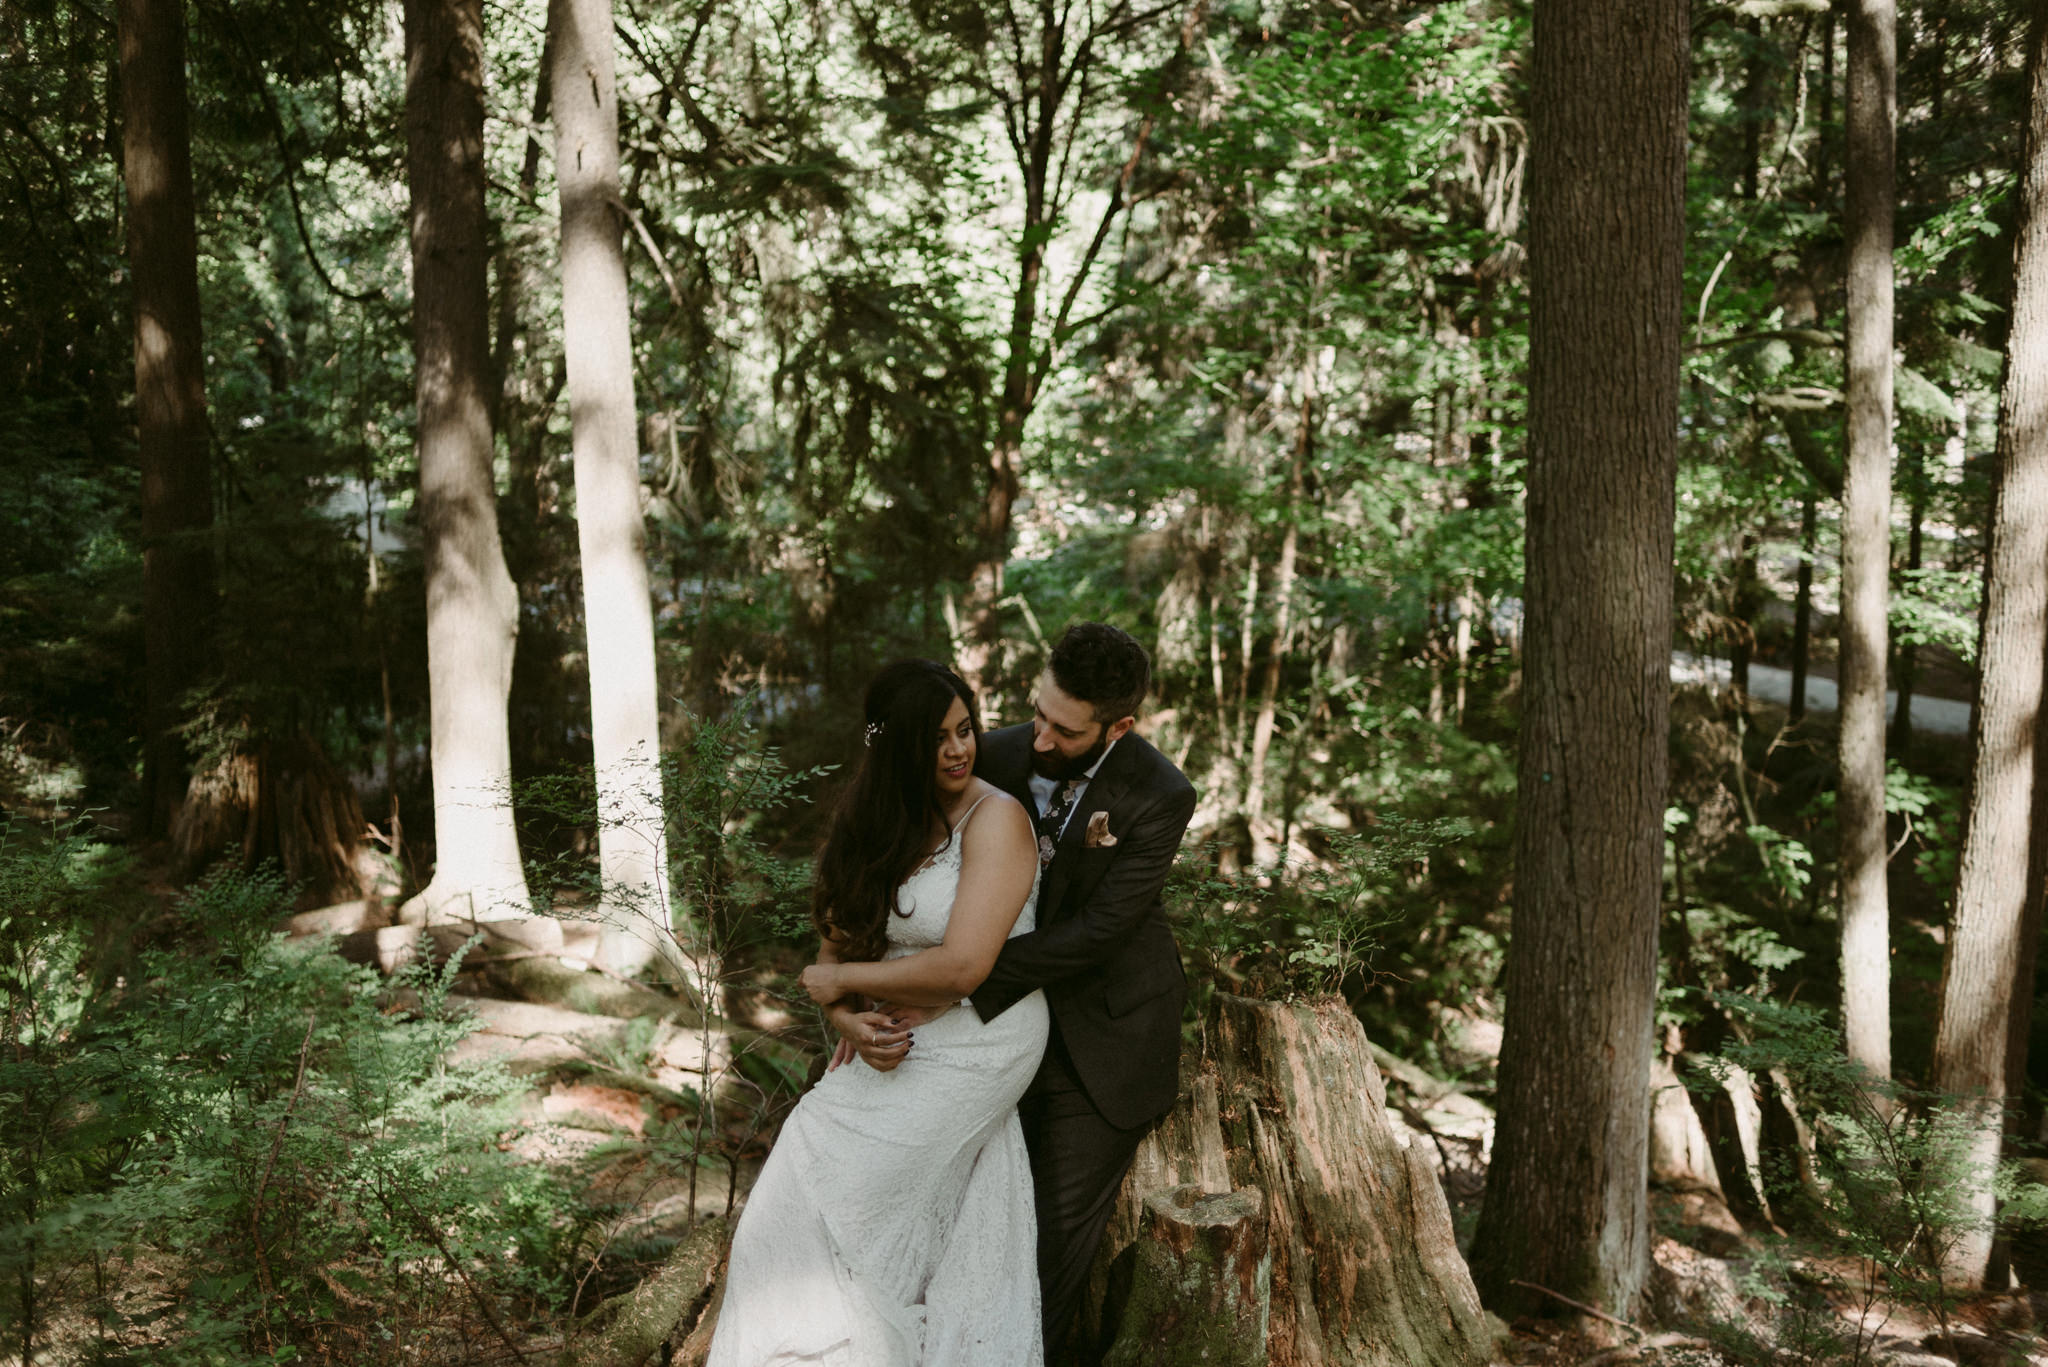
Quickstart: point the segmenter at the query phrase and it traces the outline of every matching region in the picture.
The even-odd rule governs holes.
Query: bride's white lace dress
[[[1015,1105],[1038,1067],[1049,1027],[1044,996],[1034,993],[986,1024],[965,1001],[915,1031],[915,1042],[901,1066],[882,1074],[857,1061],[827,1074],[790,1114],[750,1196],[735,1237],[708,1367],[766,1367],[800,1363],[839,1367],[1039,1367],[1042,1357],[1031,1174]],[[911,914],[890,917],[888,958],[909,954],[942,941],[960,877],[960,840],[971,810],[945,849],[904,883],[898,904]],[[1011,935],[1032,929],[1038,890],[1035,884]]]

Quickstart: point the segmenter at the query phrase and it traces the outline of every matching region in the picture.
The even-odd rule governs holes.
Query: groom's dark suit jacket
[[[1195,789],[1173,764],[1133,731],[1115,743],[1079,800],[1041,882],[1035,929],[1010,939],[972,1001],[983,1019],[992,1019],[1031,991],[1044,988],[1058,1035],[1090,1100],[1108,1122],[1130,1129],[1163,1115],[1175,1103],[1185,976],[1161,903],[1161,890],[1195,806]],[[1036,821],[1038,809],[1029,787],[1033,726],[1027,723],[988,733],[981,738],[975,773],[1018,798]],[[1097,812],[1106,812],[1114,844],[1087,848],[1086,831]]]

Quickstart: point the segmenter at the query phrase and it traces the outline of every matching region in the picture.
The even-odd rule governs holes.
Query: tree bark
[[[1531,315],[1523,720],[1520,745],[1514,924],[1505,977],[1506,1019],[1499,1073],[1499,1123],[1473,1259],[1480,1292],[1502,1311],[1537,1308],[1516,1281],[1533,1282],[1622,1316],[1637,1302],[1649,1271],[1648,1122],[1667,767],[1675,471],[1680,366],[1689,25],[1683,0],[1564,0],[1536,9],[1532,57],[1530,207]]]
[[[184,884],[225,858],[246,873],[273,860],[297,890],[302,904],[323,905],[362,895],[365,888],[363,850],[364,814],[353,787],[315,742],[303,736],[236,747],[193,777],[170,831],[174,880]]]
[[[1788,721],[1796,724],[1804,719],[1806,712],[1806,696],[1811,654],[1813,561],[1816,545],[1816,496],[1809,492],[1802,501],[1800,542],[1801,554],[1796,576],[1790,695]]]
[[[1765,594],[1757,572],[1758,538],[1754,533],[1745,533],[1741,542],[1731,606],[1734,620],[1730,634],[1730,670],[1731,686],[1741,706],[1746,708],[1750,694],[1751,672],[1755,643],[1755,620],[1765,601]]]
[[[1119,1334],[1104,1358],[1104,1367],[1174,1367],[1194,1360],[1217,1367],[1267,1367],[1272,1267],[1262,1192],[1250,1188],[1208,1195],[1199,1184],[1188,1184],[1146,1196],[1131,1274],[1131,1296],[1125,1305]]]
[[[662,1267],[632,1290],[602,1304],[559,1358],[560,1367],[638,1367],[651,1361],[673,1362],[678,1367],[695,1367],[703,1362],[709,1336],[696,1333],[706,1321],[715,1322],[718,1296],[732,1232],[726,1220],[714,1217],[698,1223],[668,1257]]]
[[[1912,708],[1919,675],[1919,646],[1914,643],[1902,643],[1897,647],[1892,690],[1896,697],[1887,742],[1890,750],[1903,754],[1912,737]],[[1925,519],[1927,508],[1927,474],[1924,453],[1916,447],[1908,460],[1905,472],[1910,511],[1905,571],[1914,572],[1923,568]]]
[[[623,976],[636,973],[658,958],[677,961],[670,923],[652,602],[646,563],[620,186],[617,100],[610,0],[552,0],[550,15],[557,179],[560,188],[564,351],[568,378],[597,793],[602,931],[596,965]]]
[[[482,0],[405,0],[407,162],[414,297],[413,313],[420,477],[419,516],[425,547],[432,764],[437,860],[431,884],[401,910],[410,921],[485,920],[525,915],[530,910],[511,807],[507,704],[517,626],[517,596],[503,559],[495,505],[485,189]]]
[[[1885,681],[1890,543],[1893,314],[1893,224],[1896,24],[1895,0],[1851,0],[1849,11],[1845,178],[1845,225],[1848,242],[1847,325],[1847,437],[1842,515],[1838,828],[1841,938],[1841,999],[1847,1054],[1874,1078],[1890,1078],[1889,952],[1885,791]]]
[[[1143,1141],[1111,1219],[1094,1283],[1101,1292],[1099,1341],[1114,1341],[1113,1360],[1123,1362],[1263,1361],[1278,1367],[1463,1367],[1486,1361],[1494,1338],[1456,1245],[1441,1184],[1423,1151],[1402,1146],[1388,1120],[1384,1082],[1358,1021],[1342,1001],[1285,1004],[1217,995],[1202,1051],[1182,1070],[1189,1088],[1168,1118]],[[1167,1250],[1141,1248],[1148,1198],[1190,1187],[1213,1196],[1262,1194],[1263,1227],[1237,1225],[1242,1237],[1218,1238],[1218,1261],[1190,1259],[1187,1233],[1148,1217]],[[1195,1264],[1208,1314],[1190,1314],[1167,1352],[1140,1352],[1141,1330],[1162,1323],[1143,1273]],[[1253,1358],[1219,1354],[1209,1328],[1265,1306],[1265,1355]],[[1182,1198],[1174,1207],[1225,1207]],[[1263,1238],[1264,1256],[1244,1256]]]
[[[1966,1233],[1944,1258],[1943,1277],[1958,1287],[1981,1288],[1990,1259],[1995,1208],[1989,1179],[1999,1157],[2006,1101],[2022,1090],[2024,1075],[2012,1069],[2016,995],[2032,988],[2016,981],[2015,964],[2033,962],[2026,927],[2038,923],[2042,887],[2037,805],[2048,801],[2040,787],[2044,683],[2048,678],[2048,3],[2036,2],[2029,55],[2030,110],[2015,252],[2015,285],[1997,444],[1997,478],[1985,571],[1985,604],[1980,635],[1973,788],[1944,963],[1933,1067],[1935,1088],[1955,1096],[1973,1136],[1958,1182],[1982,1224]]]
[[[187,693],[202,681],[211,661],[216,581],[211,547],[212,495],[185,65],[183,0],[120,0],[117,10],[124,182],[128,204],[128,252],[133,284],[135,375],[143,556],[144,716],[143,820],[150,833],[168,833],[189,779],[189,752],[178,732]]]
[[[1293,628],[1293,608],[1299,541],[1299,517],[1304,471],[1313,447],[1317,364],[1312,356],[1302,367],[1303,387],[1287,485],[1283,537],[1276,563],[1272,588],[1274,612],[1273,634],[1262,674],[1258,707],[1252,725],[1247,768],[1244,810],[1252,847],[1254,867],[1272,862],[1273,844],[1264,831],[1266,773],[1276,721],[1277,701]]]

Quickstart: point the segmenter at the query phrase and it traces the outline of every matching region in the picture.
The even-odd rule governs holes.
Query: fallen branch
[[[1546,1287],[1518,1279],[1510,1279],[1510,1284],[1541,1293],[1583,1313],[1619,1327],[1640,1338],[1643,1331],[1633,1323]]]

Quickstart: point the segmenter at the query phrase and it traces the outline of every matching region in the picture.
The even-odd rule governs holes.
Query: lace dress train
[[[1049,1027],[1045,999],[1036,992],[986,1024],[965,1001],[918,1029],[909,1058],[886,1074],[857,1061],[827,1074],[790,1114],[745,1207],[734,1242],[708,1367],[1040,1367],[1042,1356],[1031,1174],[1015,1106],[1038,1067]],[[891,918],[889,958],[918,951],[942,941],[958,882],[963,821],[948,847],[904,883],[900,904],[911,914]],[[1032,929],[1036,887],[1011,934]]]

